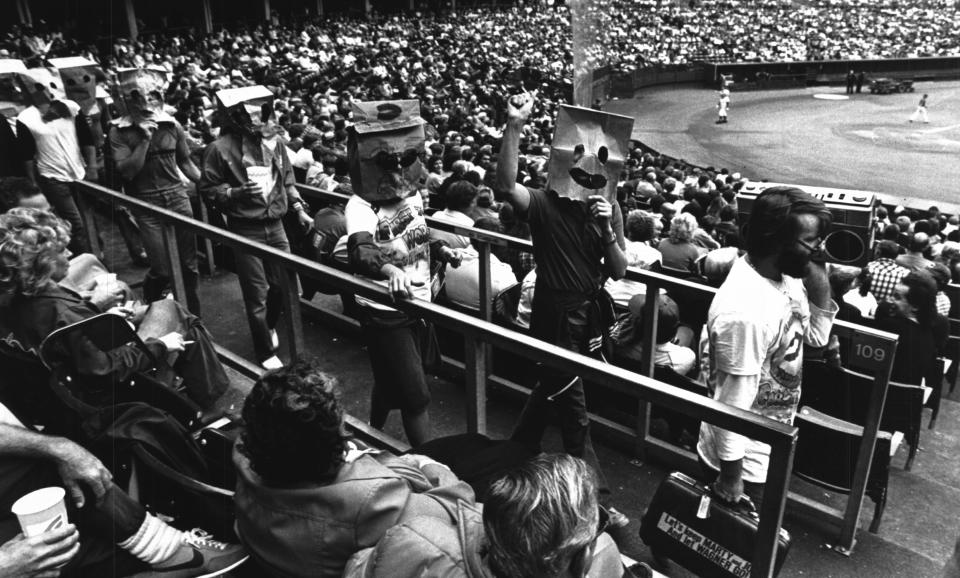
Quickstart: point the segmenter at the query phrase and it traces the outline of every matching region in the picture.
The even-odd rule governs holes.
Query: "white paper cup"
[[[68,520],[65,502],[65,490],[61,487],[46,487],[24,495],[13,504],[11,510],[17,517],[24,535],[28,537],[36,536],[52,530],[59,529],[68,524]]]

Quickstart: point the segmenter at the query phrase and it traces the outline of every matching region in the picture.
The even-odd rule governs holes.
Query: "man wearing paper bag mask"
[[[148,68],[118,69],[118,92],[124,103],[128,114],[112,122],[109,137],[116,169],[123,179],[125,192],[133,197],[190,218],[194,217],[187,192],[181,180],[180,171],[193,183],[200,182],[200,172],[192,161],[184,130],[176,120],[163,111],[163,94],[167,84],[165,70]],[[134,216],[138,224],[150,265],[143,287],[145,301],[152,302],[161,298],[171,282],[170,266],[166,256],[162,219],[134,210]],[[188,309],[195,315],[201,314],[197,291],[198,280],[196,236],[188,231],[178,231],[177,238],[180,265],[183,272]]]
[[[222,123],[221,136],[205,150],[199,192],[225,215],[230,232],[284,251],[289,251],[290,247],[281,220],[288,211],[294,211],[303,227],[309,226],[312,222],[295,186],[293,170],[281,138],[273,105],[274,95],[265,86],[251,86],[217,91],[217,97]],[[288,274],[283,268],[238,250],[235,255],[237,271],[258,361],[268,370],[283,365],[276,355],[278,339],[275,329],[282,309],[282,293],[281,276]]]
[[[26,176],[39,187],[59,216],[71,224],[71,239],[70,250],[75,254],[92,252],[76,202],[74,181],[81,180],[96,182],[98,176],[95,144],[86,117],[77,103],[66,98],[61,79],[56,69],[34,68],[19,73],[21,85],[32,104],[17,116],[17,133],[18,145]]]
[[[425,133],[418,100],[351,103],[354,123],[349,130],[349,163],[354,194],[345,207],[349,261],[353,271],[387,287],[393,297],[432,300],[431,263],[437,260],[459,266],[460,254],[440,241],[432,241],[424,216],[423,200],[416,190],[420,174],[419,154],[425,147]],[[402,312],[357,296],[358,313],[374,376],[370,424],[382,430],[391,409],[400,409],[405,432],[409,442],[416,447],[430,438],[429,404],[431,399],[422,364],[420,347],[423,322]]]
[[[612,300],[602,289],[605,278],[622,279],[626,269],[621,215],[614,196],[633,123],[632,118],[561,105],[550,157],[546,190],[530,189],[516,182],[520,135],[534,105],[531,95],[513,96],[508,102],[508,115],[495,180],[497,198],[505,200],[530,224],[537,271],[530,330],[534,336],[570,350],[603,359],[610,341],[607,331],[613,321]],[[514,440],[538,448],[552,407],[558,411],[565,452],[587,461],[597,471],[601,493],[609,493],[591,443],[582,381],[580,377],[543,366],[538,373],[540,380],[529,399],[513,435]]]

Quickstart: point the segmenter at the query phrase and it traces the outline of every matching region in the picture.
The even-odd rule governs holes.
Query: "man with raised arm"
[[[528,188],[516,182],[520,134],[534,104],[530,95],[513,96],[508,103],[508,118],[503,137],[495,182],[498,199],[507,201],[530,226],[537,269],[531,324],[532,336],[573,351],[602,358],[613,304],[602,288],[605,278],[622,279],[626,270],[622,218],[614,194],[633,121],[629,118],[585,109],[562,106],[553,143],[546,190]],[[601,491],[608,493],[589,435],[589,425],[582,380],[578,376],[544,366],[539,369],[539,381],[525,407],[513,435],[515,441],[538,448],[547,423],[547,416],[552,407],[558,411],[565,452],[583,458],[597,470]]]

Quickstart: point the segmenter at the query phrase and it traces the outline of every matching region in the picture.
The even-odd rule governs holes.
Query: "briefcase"
[[[669,558],[685,568],[704,578],[750,577],[759,521],[759,516],[750,502],[733,505],[716,498],[706,486],[679,472],[673,472],[661,483],[641,520],[640,537],[651,549],[655,555]],[[790,534],[781,528],[774,567],[774,577],[779,572],[791,544]]]

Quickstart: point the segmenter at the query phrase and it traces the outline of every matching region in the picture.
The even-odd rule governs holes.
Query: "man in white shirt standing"
[[[747,254],[736,261],[711,304],[703,338],[708,340],[709,362],[708,386],[714,399],[785,423],[792,423],[799,403],[804,343],[819,347],[827,345],[832,324],[838,308],[832,300],[825,265],[818,259],[831,215],[823,203],[795,187],[772,187],[758,197],[750,217],[747,238]],[[701,427],[697,450],[707,479],[715,478],[714,491],[724,500],[736,502],[744,492],[759,506],[769,463],[769,446],[704,422]]]
[[[17,118],[17,138],[20,157],[24,160],[26,176],[39,187],[58,215],[71,224],[71,240],[70,249],[74,254],[89,253],[91,249],[81,216],[74,197],[74,181],[83,180],[95,182],[98,176],[95,146],[86,119],[77,103],[66,98],[57,69],[36,68],[19,73],[26,92],[34,104],[20,113]]]

